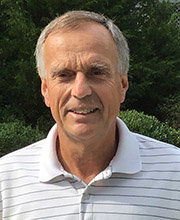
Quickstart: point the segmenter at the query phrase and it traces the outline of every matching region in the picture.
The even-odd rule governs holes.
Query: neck
[[[118,135],[116,135],[116,131],[112,132],[111,133],[111,138],[108,134],[104,139],[98,138],[98,141],[74,142],[59,132],[57,142],[57,152],[58,158],[60,162],[66,171],[78,177],[87,184],[99,173],[105,169],[107,167],[114,156],[116,152],[118,139]]]

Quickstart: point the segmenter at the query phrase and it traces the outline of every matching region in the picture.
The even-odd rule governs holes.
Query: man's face
[[[44,49],[44,60],[47,77],[46,79],[42,79],[42,93],[45,99],[45,103],[51,110],[53,116],[58,125],[59,132],[75,140],[88,140],[88,138],[103,137],[103,135],[107,135],[114,130],[116,122],[116,117],[119,111],[120,105],[124,100],[126,91],[128,86],[127,74],[120,75],[118,71],[118,67],[117,50],[114,42],[110,34],[106,28],[100,24],[87,22],[82,24],[78,29],[65,31],[56,30],[49,35],[45,42]]]

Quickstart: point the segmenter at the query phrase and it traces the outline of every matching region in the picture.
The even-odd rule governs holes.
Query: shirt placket
[[[91,186],[86,186],[85,188],[81,190],[81,193],[79,205],[80,213],[79,220],[92,220],[92,212],[93,214],[92,205],[91,196],[90,194]]]

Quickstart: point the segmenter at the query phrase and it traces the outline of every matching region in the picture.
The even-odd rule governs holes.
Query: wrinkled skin
[[[120,108],[120,104],[124,101],[126,92],[128,88],[128,81],[126,73],[120,75],[118,68],[117,49],[111,35],[105,27],[96,23],[92,22],[87,24],[82,24],[78,29],[67,31],[56,30],[49,35],[45,42],[44,49],[44,58],[45,68],[47,76],[46,79],[42,79],[42,93],[44,97],[46,105],[50,108],[53,116],[58,125],[59,136],[66,137],[71,140],[80,142],[94,140],[98,140],[99,137],[107,139],[107,137],[114,138],[115,134],[116,118]]]

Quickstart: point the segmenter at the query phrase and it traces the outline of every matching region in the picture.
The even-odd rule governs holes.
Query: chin
[[[92,127],[83,126],[79,126],[75,128],[70,130],[67,132],[65,133],[69,135],[67,136],[74,138],[72,139],[81,140],[85,140],[87,141],[88,139],[95,138],[97,135],[98,134],[97,129],[94,129],[96,128],[92,126]],[[99,134],[98,137],[99,139]]]

